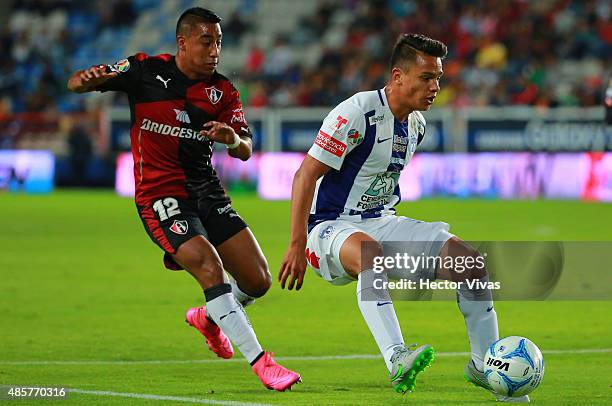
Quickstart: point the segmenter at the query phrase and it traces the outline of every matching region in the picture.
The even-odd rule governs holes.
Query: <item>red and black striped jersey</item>
[[[101,91],[122,91],[128,94],[131,113],[131,148],[134,160],[134,173],[137,205],[145,205],[160,197],[168,196],[203,201],[228,200],[225,192],[211,164],[213,142],[199,134],[204,124],[209,121],[223,122],[231,126],[239,136],[252,136],[244,115],[239,93],[229,80],[217,72],[209,80],[191,80],[177,68],[174,56],[167,54],[152,56],[140,53],[117,63],[109,68],[120,73],[95,89]]]

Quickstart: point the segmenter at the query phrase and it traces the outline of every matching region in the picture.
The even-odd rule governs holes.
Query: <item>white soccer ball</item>
[[[541,383],[544,373],[544,360],[540,350],[534,343],[525,337],[515,336],[509,336],[496,341],[489,347],[484,360],[484,372],[490,385],[496,393],[504,396],[517,397],[525,395],[536,389]]]

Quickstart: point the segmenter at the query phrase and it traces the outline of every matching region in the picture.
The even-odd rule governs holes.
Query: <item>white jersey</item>
[[[377,217],[395,212],[394,206],[400,202],[399,177],[401,172],[411,159],[425,132],[425,120],[420,112],[416,111],[411,113],[405,123],[395,119],[388,105],[384,89],[356,93],[341,103],[328,114],[308,154],[319,161],[333,168],[321,178],[317,182],[309,219],[309,228],[322,221],[353,215],[360,215],[364,218]]]

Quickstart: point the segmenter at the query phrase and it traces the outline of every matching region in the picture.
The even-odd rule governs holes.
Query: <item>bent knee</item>
[[[272,284],[272,278],[267,266],[265,266],[259,270],[258,274],[259,274],[257,278],[250,294],[251,296],[256,298],[261,297],[267,293],[270,288]]]
[[[221,264],[213,261],[203,261],[187,269],[192,273],[198,275],[200,275],[205,278],[210,278],[217,277],[223,274],[223,268]]]
[[[174,255],[173,258],[181,265],[192,274],[204,277],[218,276],[223,274],[223,266],[219,257],[218,256],[206,255],[199,253],[187,252],[189,253],[182,252],[181,255]]]
[[[257,298],[264,296],[270,288],[272,284],[272,278],[267,266],[267,263],[263,262],[264,263],[258,265],[252,272],[249,280],[244,283],[240,283],[240,288],[245,293],[252,297]]]
[[[457,274],[461,274],[462,278],[459,278],[464,280],[473,279],[482,279],[488,276],[486,264],[484,258],[480,252],[461,241],[449,240],[448,254],[454,258],[454,270]]]
[[[376,241],[362,241],[361,244],[361,255],[353,258],[353,267],[358,271],[374,269],[374,267],[379,266],[382,259],[384,259],[384,251],[382,245]]]
[[[466,279],[480,279],[484,278],[488,275],[487,271],[486,264],[483,257],[480,252],[470,247],[468,247],[464,252],[462,256],[463,267],[466,271]]]
[[[221,274],[223,271],[223,265],[217,253],[210,243],[201,236],[196,236],[181,245],[176,252],[172,255],[173,259],[191,273],[200,274]]]

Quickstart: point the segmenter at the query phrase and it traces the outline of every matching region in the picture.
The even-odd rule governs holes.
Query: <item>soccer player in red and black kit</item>
[[[186,316],[187,322],[203,334],[210,349],[224,359],[234,355],[230,339],[250,363],[253,370],[267,388],[284,391],[300,380],[300,375],[277,364],[268,352],[263,351],[242,307],[268,291],[271,281],[266,260],[254,236],[233,208],[211,164],[213,142],[226,144],[228,155],[246,161],[252,154],[252,136],[244,115],[239,93],[228,79],[216,72],[221,46],[220,18],[209,10],[197,7],[186,10],[178,19],[176,31],[177,53],[151,56],[140,53],[111,65],[98,65],[73,73],[67,87],[77,93],[93,91],[125,91],[129,98],[131,113],[131,140],[136,188],[136,205],[145,228],[151,239],[165,251],[164,262],[168,269],[186,269],[198,282],[204,291],[206,307],[188,309]],[[228,280],[224,268],[234,277]]]

